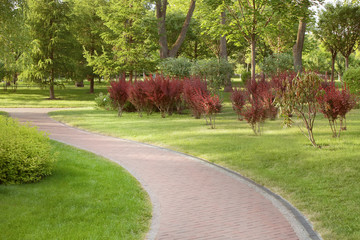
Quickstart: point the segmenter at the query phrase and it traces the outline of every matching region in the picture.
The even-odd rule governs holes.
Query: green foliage
[[[208,86],[209,87],[214,91],[218,91],[219,88],[225,85],[227,78],[233,74],[234,68],[232,64],[225,60],[221,59],[220,60],[216,58],[213,58],[209,59],[205,59],[195,62],[191,69],[191,74],[194,75],[200,76],[206,79]]]
[[[251,78],[251,72],[247,71],[243,71],[241,74],[241,80],[244,86],[246,86],[248,82]]]
[[[261,66],[261,68],[264,73],[269,75],[274,74],[278,72],[281,72],[291,70],[293,67],[293,59],[292,54],[286,53],[281,53],[277,54],[274,54],[267,57],[266,56]]]
[[[122,1],[114,0],[104,1],[96,13],[102,20],[107,29],[99,33],[102,39],[108,47],[102,50],[103,54],[94,52],[94,55],[88,48],[86,55],[87,60],[97,73],[102,76],[107,77],[110,75],[116,75],[122,72],[140,72],[153,70],[157,60],[154,56],[154,52],[157,48],[153,36],[153,30],[155,21],[151,21],[148,14],[150,13],[147,8],[147,2],[143,0],[139,1],[124,0]],[[102,74],[98,69],[104,69],[104,65],[106,70],[107,75]],[[100,62],[96,59],[100,57]]]
[[[1,130],[0,135],[0,184],[18,184],[23,183],[36,182],[40,180],[44,177],[51,174],[52,167],[54,159],[54,156],[50,154],[50,146],[48,137],[37,131],[37,129],[32,127],[21,125],[13,119],[0,116],[0,126]]]
[[[31,42],[31,46],[29,60],[25,70],[22,74],[22,78],[28,80],[35,82],[42,86],[49,86],[50,90],[50,99],[55,99],[54,88],[56,84],[56,77],[67,74],[75,64],[74,60],[68,52],[71,52],[76,42],[68,28],[70,8],[68,2],[57,0],[40,0],[42,1],[29,0],[28,2],[29,10],[27,16],[27,23],[29,27]]]
[[[343,79],[347,86],[353,94],[354,93],[359,93],[360,91],[360,68],[350,68],[346,70],[343,76]]]
[[[94,98],[97,107],[100,108],[109,110],[114,108],[109,93],[105,94],[101,92]]]
[[[184,57],[180,57],[178,58],[167,58],[162,61],[159,65],[159,69],[162,73],[163,74],[167,76],[176,76],[181,78],[190,76],[190,72],[191,70],[192,64],[189,59],[188,59]]]

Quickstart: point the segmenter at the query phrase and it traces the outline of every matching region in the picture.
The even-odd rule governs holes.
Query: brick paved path
[[[40,130],[50,133],[50,138],[98,154],[118,163],[125,168],[138,179],[149,195],[153,204],[153,216],[151,228],[148,234],[147,239],[182,240],[198,239],[221,240],[239,239],[244,240],[270,240],[281,239],[285,240],[298,239],[319,239],[308,224],[302,217],[292,213],[294,209],[287,207],[265,191],[237,175],[203,161],[168,150],[126,140],[94,134],[69,127],[53,120],[46,115],[52,109],[0,109],[9,112],[11,116],[17,118],[21,121],[29,121],[38,126]]]

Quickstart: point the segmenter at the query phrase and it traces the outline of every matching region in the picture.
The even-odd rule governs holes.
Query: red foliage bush
[[[239,120],[242,120],[242,112],[244,107],[246,103],[248,98],[248,92],[240,89],[234,88],[234,89],[230,97],[232,103],[233,109],[237,114]]]
[[[261,134],[260,124],[264,122],[266,119],[266,110],[264,106],[260,101],[249,98],[249,105],[242,113],[242,114],[244,118],[250,125],[255,134],[256,135]]]
[[[320,110],[329,121],[330,126],[333,133],[333,137],[340,137],[341,130],[345,130],[347,128],[343,126],[343,121],[345,118],[347,113],[354,107],[356,103],[355,98],[351,95],[345,85],[343,90],[337,89],[333,82],[326,82],[322,84],[321,89],[324,91],[322,95],[320,95],[317,99],[320,106]],[[341,128],[337,129],[336,119],[340,119],[340,127]]]
[[[139,112],[139,116],[141,117],[143,111],[147,112],[148,115],[151,114],[154,109],[154,105],[152,101],[148,98],[148,96],[147,92],[149,88],[147,85],[148,81],[136,81],[130,86],[129,91],[129,100],[135,107],[138,112]]]
[[[267,118],[275,119],[277,112],[277,108],[273,104],[274,99],[274,95],[272,91],[272,84],[264,79],[260,79],[259,81],[249,81],[246,87],[245,91],[235,89],[231,96],[232,103],[233,105],[233,109],[237,112],[239,120],[242,120],[241,116],[250,124],[253,130],[256,135],[260,134],[260,125]]]
[[[170,79],[170,77],[166,77],[162,75],[156,75],[155,78],[152,76],[145,78],[144,82],[145,82],[146,89],[145,93],[148,99],[153,102],[155,106],[159,109],[163,118],[167,115],[165,114],[172,115],[172,110],[181,100],[181,96],[183,88],[180,80],[176,79]]]
[[[222,105],[220,100],[218,96],[216,95],[212,96],[210,94],[206,95],[202,95],[204,96],[198,95],[198,101],[202,108],[207,120],[208,117],[209,121],[209,124],[213,130],[215,127],[215,120],[216,114],[220,112],[222,108]]]
[[[118,82],[110,82],[110,86],[108,89],[108,91],[112,100],[114,105],[118,108],[118,116],[120,117],[122,114],[124,106],[128,99],[128,92],[130,84],[122,77],[123,78],[120,78]]]
[[[201,103],[202,101],[202,97],[207,96],[209,95],[209,91],[207,90],[207,86],[205,81],[204,81],[199,77],[192,77],[190,78],[185,78],[183,84],[183,97],[187,105],[196,119],[199,119],[204,112],[204,111],[203,107]]]

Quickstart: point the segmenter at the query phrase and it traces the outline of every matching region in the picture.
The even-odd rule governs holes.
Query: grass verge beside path
[[[58,152],[58,157],[53,174],[38,183],[32,184],[0,186],[0,239],[137,239],[144,239],[149,228],[151,216],[151,204],[146,194],[135,179],[121,167],[114,163],[90,153],[56,142],[52,140],[53,151]]]
[[[288,200],[307,216],[326,240],[356,240],[360,239],[360,146],[360,110],[355,110],[350,113],[347,119],[348,131],[343,132],[341,139],[332,139],[327,120],[321,117],[317,118],[314,134],[322,149],[313,148],[297,127],[286,129],[281,128],[281,120],[267,122],[263,128],[263,135],[255,137],[247,123],[237,121],[229,103],[226,103],[224,110],[217,118],[217,129],[212,130],[205,126],[205,121],[193,119],[188,115],[175,115],[162,119],[159,114],[139,118],[136,113],[125,113],[122,118],[118,118],[115,112],[109,112],[101,110],[75,110],[56,112],[51,113],[51,117],[77,127],[114,136],[145,142],[169,148],[196,156],[232,169],[271,189]]]
[[[91,107],[95,106],[94,97],[100,92],[106,92],[106,86],[104,85],[95,86],[95,94],[89,94],[89,87],[87,86],[80,88],[73,85],[67,84],[64,89],[55,89],[55,94],[56,100],[48,100],[49,96],[49,89],[41,89],[37,87],[28,87],[20,85],[16,91],[10,89],[6,91],[0,88],[0,107],[40,107],[61,108],[65,108],[72,107],[70,108],[81,107]]]

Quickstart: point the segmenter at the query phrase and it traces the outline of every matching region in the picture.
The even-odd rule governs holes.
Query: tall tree
[[[91,66],[95,64],[98,72],[102,69],[110,69],[109,74],[119,74],[128,73],[131,81],[132,80],[134,73],[152,69],[153,63],[153,55],[154,45],[151,38],[151,30],[148,26],[147,19],[149,11],[145,0],[108,0],[106,4],[100,7],[97,13],[101,18],[107,28],[107,30],[102,33],[101,36],[105,43],[111,46],[111,49],[100,54],[89,56],[89,51],[87,51],[87,58],[90,62]]]
[[[15,84],[22,66],[21,62],[21,58],[25,52],[28,41],[28,32],[25,23],[24,12],[26,7],[24,2],[19,0],[5,0],[0,2],[0,62],[2,65],[2,76],[8,84],[11,80]]]
[[[317,27],[314,32],[317,38],[320,39],[326,48],[331,54],[331,60],[332,58],[331,67],[331,80],[334,81],[335,63],[336,58],[339,48],[339,41],[341,38],[340,32],[338,27],[340,23],[339,24],[338,10],[335,6],[331,4],[325,5],[325,10],[320,13],[318,22]]]
[[[30,54],[31,62],[25,74],[31,80],[49,87],[49,94],[50,99],[55,99],[54,85],[57,85],[56,77],[67,72],[66,66],[72,62],[69,55],[70,49],[69,45],[73,39],[69,40],[68,38],[72,34],[67,30],[68,22],[69,7],[67,3],[60,0],[28,0],[29,12],[28,10],[27,22],[30,30],[30,34],[32,41],[32,49]]]
[[[308,22],[312,13],[310,7],[318,4],[324,1],[322,0],[305,0],[301,1],[295,0],[291,0],[291,4],[289,9],[291,13],[296,15],[298,18],[299,23],[298,24],[298,28],[296,41],[294,46],[293,47],[294,69],[297,71],[302,71],[303,65],[302,60],[302,56],[305,38],[306,28]]]
[[[234,25],[238,28],[237,29],[248,42],[251,47],[251,76],[253,81],[255,80],[256,62],[256,52],[257,42],[259,38],[262,33],[270,23],[275,12],[279,11],[283,11],[285,6],[286,1],[274,0],[275,1],[263,0],[252,1],[246,0],[237,0],[239,1],[234,1],[230,4],[224,3],[234,21]]]
[[[174,43],[169,50],[167,35],[166,24],[166,20],[168,0],[156,0],[156,16],[158,20],[158,32],[159,36],[160,54],[160,58],[176,57],[179,50],[185,39],[193,13],[195,9],[196,0],[191,0],[189,9],[182,28],[180,33],[175,43]]]
[[[338,19],[339,17],[338,25],[341,38],[339,42],[339,50],[345,58],[345,68],[347,69],[349,66],[349,56],[355,51],[355,47],[358,42],[359,44],[360,38],[360,5],[346,4],[342,6],[338,1],[335,8],[338,8]]]
[[[95,52],[100,53],[102,52],[102,47],[104,43],[100,35],[104,32],[105,28],[104,23],[100,17],[97,14],[99,7],[105,4],[105,0],[92,1],[84,0],[73,0],[72,23],[72,30],[77,40],[81,44],[82,48],[79,50],[82,52],[84,48],[89,57],[95,56]],[[88,67],[88,63],[81,54],[80,58],[77,63],[78,74],[81,79],[87,78],[90,83],[90,93],[94,93],[94,80],[96,75],[94,72],[93,67],[89,66]]]

